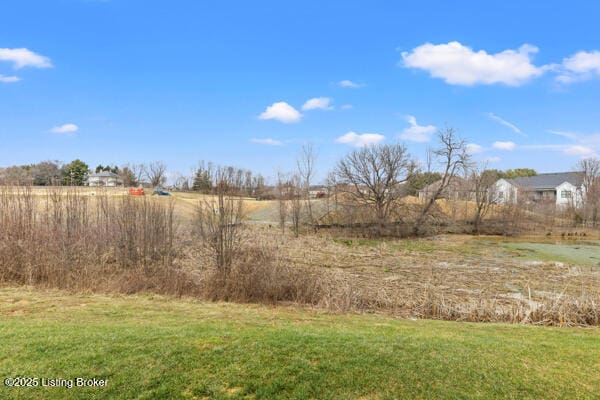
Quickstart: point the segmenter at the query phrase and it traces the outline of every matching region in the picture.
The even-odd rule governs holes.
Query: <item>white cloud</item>
[[[302,109],[303,110],[312,110],[316,109],[327,110],[332,110],[333,108],[330,103],[333,101],[329,98],[325,97],[318,97],[316,98],[312,98],[308,100],[303,104]]]
[[[368,133],[358,134],[354,132],[350,131],[344,135],[339,137],[334,141],[337,143],[349,144],[355,147],[360,147],[377,144],[381,142],[385,139],[385,136],[380,134],[374,133]]]
[[[503,84],[511,86],[519,86],[533,78],[541,75],[548,67],[537,67],[531,63],[531,56],[539,50],[535,47],[527,44],[523,45],[517,50],[510,49],[494,54],[490,54],[483,50],[476,51],[456,41],[437,45],[429,43],[424,44],[415,48],[411,51],[402,53],[404,67],[421,69],[429,72],[432,77],[444,79],[447,83],[455,85],[496,84]]]
[[[517,126],[493,113],[487,113],[487,116],[491,119],[511,129],[516,133],[521,135],[526,136]]]
[[[598,153],[600,153],[600,133],[583,134],[569,131],[563,131],[549,130],[551,134],[563,137],[571,141],[573,143],[560,145],[548,145],[560,149],[564,154],[571,155],[578,155],[584,158],[589,157],[598,157]]]
[[[559,131],[550,130],[549,132],[555,135],[561,136],[572,140],[576,142],[581,144],[592,145],[600,145],[600,133],[584,134],[577,133],[573,132]]]
[[[572,56],[563,59],[561,66],[559,67],[560,73],[556,78],[556,80],[562,83],[570,83],[587,80],[596,77],[600,77],[600,51],[593,51],[589,52],[581,51]]]
[[[483,152],[483,147],[477,144],[473,143],[469,143],[466,147],[467,152],[471,153],[472,154],[477,154]]]
[[[579,145],[566,145],[562,150],[565,154],[570,155],[581,156],[582,158],[591,157],[596,157],[597,155],[596,151],[593,149],[587,146]]]
[[[410,125],[410,127],[404,129],[400,136],[401,139],[416,142],[429,142],[433,133],[437,131],[436,127],[432,125],[422,126],[418,125],[415,117],[411,115],[404,117]]]
[[[79,128],[78,126],[72,123],[67,123],[69,124],[65,124],[51,128],[50,131],[51,133],[62,134],[71,134],[76,132],[80,129]]]
[[[12,83],[17,82],[21,80],[19,77],[15,76],[7,76],[0,74],[0,82],[5,83]]]
[[[15,69],[26,67],[47,68],[53,67],[49,58],[38,54],[31,51],[26,48],[16,48],[12,49],[8,48],[0,48],[0,61],[7,61],[12,62]]]
[[[359,88],[365,86],[364,84],[354,82],[350,80],[342,80],[342,81],[337,82],[338,86],[345,88]]]
[[[268,120],[272,119],[277,120],[284,123],[293,123],[298,122],[302,119],[302,114],[289,104],[285,102],[276,102],[271,105],[267,107],[265,111],[257,117],[262,120]]]
[[[576,140],[578,136],[578,135],[572,132],[561,131],[549,130],[548,132],[558,136],[561,136],[569,139]]]
[[[254,138],[250,140],[255,143],[260,144],[272,146],[283,146],[283,142],[270,138],[261,138],[263,139],[258,138]]]
[[[541,145],[530,145],[520,146],[520,148],[530,150],[536,150],[549,151],[547,150],[559,151],[566,155],[575,156],[579,156],[582,158],[596,157],[600,157],[598,154],[599,150],[599,146],[589,146],[578,144],[545,144]]]
[[[353,105],[349,104],[345,104],[341,106],[341,109],[345,110],[352,109],[353,107]]]
[[[501,158],[497,156],[490,156],[485,159],[485,161],[492,163],[495,163],[501,161]]]
[[[509,141],[503,142],[505,141],[497,141],[493,143],[492,147],[499,150],[511,151],[515,149],[517,145],[513,142]]]

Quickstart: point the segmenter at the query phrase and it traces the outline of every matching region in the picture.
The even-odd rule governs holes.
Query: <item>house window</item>
[[[502,191],[498,192],[498,197],[499,199],[503,199],[504,197],[504,193],[505,192]]]
[[[572,192],[568,190],[562,190],[561,193],[561,198],[566,199],[568,199],[572,197]]]

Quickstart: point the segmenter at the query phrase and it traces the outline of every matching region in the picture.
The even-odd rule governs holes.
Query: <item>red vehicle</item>
[[[130,188],[129,190],[129,194],[135,196],[144,196],[145,194],[144,189],[142,188]]]

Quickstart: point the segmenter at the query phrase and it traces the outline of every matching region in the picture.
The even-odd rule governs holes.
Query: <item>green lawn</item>
[[[82,295],[3,288],[0,293],[0,377],[91,378],[109,379],[106,388],[17,388],[0,385],[0,399],[175,399],[180,398],[235,399],[395,399],[399,398],[456,399],[476,398],[485,399],[590,399],[600,397],[600,329],[550,328],[513,325],[401,320],[371,315],[333,315],[295,308],[206,303],[147,296],[118,297]]]

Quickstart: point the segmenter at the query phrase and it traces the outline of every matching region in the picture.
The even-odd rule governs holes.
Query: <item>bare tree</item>
[[[316,150],[312,144],[303,144],[299,158],[297,160],[297,167],[300,181],[306,202],[309,219],[312,224],[313,221],[313,216],[312,207],[310,199],[310,187],[315,174],[315,166],[318,155]]]
[[[36,164],[17,166],[12,166],[4,168],[0,168],[0,184],[21,185],[47,186],[60,185],[63,179],[62,172],[62,167],[63,167],[59,161],[44,161]]]
[[[213,254],[217,268],[224,272],[229,271],[235,256],[239,250],[242,239],[243,200],[233,194],[235,184],[231,180],[231,175],[223,168],[217,168],[215,174],[215,186],[213,190],[215,196],[201,202],[197,209],[197,230],[204,244]]]
[[[146,165],[141,163],[137,164],[125,164],[121,169],[120,175],[123,182],[124,186],[136,186],[141,184],[146,174]]]
[[[482,219],[486,216],[492,204],[497,203],[496,193],[494,189],[495,182],[499,179],[496,172],[487,169],[487,164],[485,162],[477,166],[470,168],[470,181],[471,187],[474,193],[474,198],[476,207],[475,212],[475,216],[473,221],[475,233],[479,233]]]
[[[389,145],[371,145],[353,151],[338,162],[334,172],[338,182],[347,187],[346,191],[357,201],[374,209],[377,222],[382,225],[389,220],[394,204],[402,195],[400,185],[408,180],[415,169],[415,165],[405,147],[399,144],[391,144]]]
[[[165,184],[166,180],[166,174],[167,168],[164,163],[159,161],[155,161],[145,166],[145,176],[148,180],[152,186],[160,186]]]
[[[591,223],[593,227],[596,227],[598,223],[598,217],[600,206],[600,159],[596,158],[590,158],[581,160],[576,167],[582,172],[582,183],[583,191],[582,195],[583,199],[583,203],[586,219]]]
[[[338,202],[337,195],[337,182],[336,177],[334,172],[329,172],[327,176],[325,181],[326,187],[326,214],[330,214],[332,210],[332,205],[331,203],[333,199],[333,210],[337,211],[337,205],[338,207],[337,200]]]
[[[288,209],[288,205],[287,201],[289,196],[288,195],[289,187],[284,174],[278,171],[277,176],[277,181],[276,185],[278,206],[279,222],[280,228],[283,235],[285,232],[285,226],[287,218]]]
[[[243,186],[244,186],[245,195],[249,197],[253,196],[254,192],[253,181],[252,176],[252,172],[248,170],[247,170],[245,171],[244,172],[244,182]]]
[[[59,184],[61,179],[61,171],[60,173],[61,163],[58,161],[44,161],[39,163],[32,166],[30,172],[32,176],[34,186],[51,186]]]
[[[32,179],[30,171],[20,166],[10,166],[12,167],[0,168],[0,184],[5,185],[32,185]]]
[[[428,146],[426,149],[426,163],[425,161],[426,167],[426,172],[431,174],[432,170],[433,150]]]
[[[440,143],[440,147],[433,151],[433,155],[440,164],[444,171],[439,185],[429,198],[415,222],[413,229],[414,234],[418,234],[432,206],[441,196],[460,172],[464,172],[469,165],[470,159],[467,149],[466,142],[459,137],[454,129],[449,127],[444,130],[438,132],[438,139]]]
[[[189,181],[190,183],[189,177],[184,175],[181,173],[177,172],[175,175],[174,182],[174,186],[179,190],[185,191],[189,191],[190,190],[190,186]]]
[[[303,187],[302,180],[299,175],[295,175],[290,179],[289,190],[289,195],[291,210],[291,217],[292,227],[295,237],[299,236],[302,208],[302,199]]]
[[[120,168],[118,175],[121,182],[125,187],[134,187],[140,184],[140,180],[142,174],[134,170],[135,167],[128,164],[126,164]]]
[[[265,183],[265,179],[262,175],[258,174],[258,175],[252,177],[252,184],[253,196],[257,198],[258,198],[264,195],[266,185]]]

